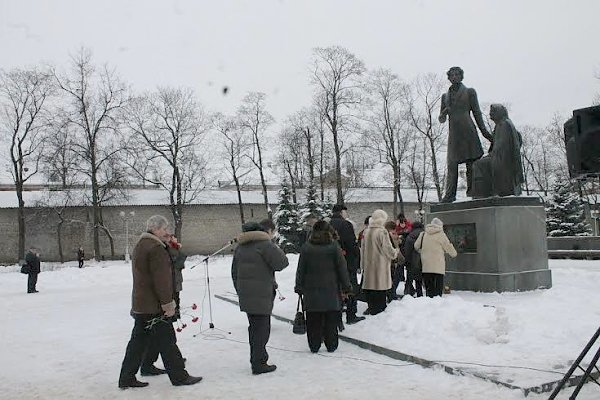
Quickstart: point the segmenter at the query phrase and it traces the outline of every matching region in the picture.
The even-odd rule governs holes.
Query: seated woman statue
[[[493,144],[488,155],[475,162],[473,168],[473,198],[480,198],[492,196],[508,196],[512,195],[519,196],[521,192],[521,185],[524,181],[520,151],[522,143],[521,136],[508,116],[507,108],[500,104],[491,104],[490,109],[490,117],[496,125],[493,131]]]

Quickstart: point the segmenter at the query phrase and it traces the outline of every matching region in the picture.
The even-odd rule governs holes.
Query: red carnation
[[[193,317],[192,320],[193,323],[195,323],[200,319],[197,317]]]
[[[197,304],[195,303],[193,304],[192,304],[191,308],[192,310],[196,310],[197,308]]]

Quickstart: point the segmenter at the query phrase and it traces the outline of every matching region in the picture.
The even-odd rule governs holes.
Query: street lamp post
[[[121,210],[120,215],[124,222],[125,228],[125,261],[126,263],[130,262],[129,243],[128,225],[130,218],[132,221],[134,217],[136,212],[132,211],[126,214],[123,210],[122,212]]]

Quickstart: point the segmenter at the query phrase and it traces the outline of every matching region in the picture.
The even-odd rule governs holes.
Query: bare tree
[[[85,226],[86,222],[81,219],[74,218],[70,207],[77,205],[85,204],[85,200],[79,191],[68,189],[60,191],[49,191],[45,193],[43,197],[35,202],[34,206],[41,222],[47,224],[54,220],[55,216],[58,220],[56,227],[56,236],[59,259],[62,264],[65,260],[62,233],[64,225],[76,225]],[[71,181],[72,176],[68,176],[66,181]]]
[[[206,158],[200,151],[201,142],[206,129],[205,117],[191,89],[159,88],[157,92],[131,100],[128,110],[129,117],[128,124],[132,132],[133,151],[145,149],[150,160],[157,166],[155,176],[149,176],[131,166],[140,178],[165,189],[169,194],[169,203],[174,222],[176,236],[181,237],[182,230],[184,205],[192,202],[205,187],[207,166]]]
[[[409,144],[408,125],[404,117],[406,113],[406,107],[403,101],[406,90],[405,85],[398,76],[385,69],[377,69],[369,74],[366,88],[369,98],[365,119],[368,124],[366,135],[366,144],[373,150],[389,165],[392,171],[394,192],[393,201],[393,213],[397,214],[399,202],[400,211],[404,214],[404,204],[401,189],[401,165],[406,157]]]
[[[341,165],[341,149],[340,136],[346,130],[349,123],[350,113],[360,101],[359,79],[365,70],[364,63],[346,49],[339,46],[313,49],[313,72],[311,78],[312,82],[315,87],[315,99],[325,118],[326,126],[332,135],[335,159],[335,175],[336,179],[337,203],[341,205],[344,201],[342,186]]]
[[[522,136],[522,147],[521,152],[523,160],[524,177],[526,182],[526,191],[529,195],[533,183],[546,197],[552,186],[552,178],[553,170],[551,153],[550,149],[551,145],[543,129],[530,126],[525,126],[519,129]]]
[[[92,56],[89,50],[82,48],[71,59],[71,70],[65,74],[54,73],[55,78],[65,97],[65,117],[76,135],[73,145],[74,150],[81,159],[79,170],[90,179],[91,203],[93,209],[94,237],[94,255],[97,260],[101,259],[99,232],[101,229],[105,233],[110,243],[112,257],[114,257],[114,242],[109,230],[104,225],[101,206],[116,192],[124,194],[124,170],[121,166],[118,153],[123,151],[124,146],[122,137],[118,134],[120,125],[120,112],[128,99],[127,89],[117,76],[115,71],[105,66],[97,70],[92,61]]]
[[[76,183],[76,171],[81,160],[78,157],[74,147],[74,135],[72,131],[72,125],[66,120],[59,120],[60,116],[65,114],[60,112],[56,119],[48,129],[47,140],[42,160],[44,172],[51,182],[59,182],[62,189],[67,189]]]
[[[431,166],[428,160],[430,158],[429,153],[430,149],[428,146],[427,139],[423,136],[415,132],[413,132],[409,137],[408,166],[406,174],[411,178],[412,185],[415,189],[419,206],[419,210],[423,210],[423,204],[426,187],[426,178],[428,175],[428,170]]]
[[[444,143],[445,131],[444,125],[439,123],[434,114],[439,108],[439,104],[443,90],[444,81],[440,76],[432,73],[428,73],[417,77],[405,94],[408,107],[407,117],[410,125],[425,137],[429,146],[432,180],[438,196],[438,201],[441,201],[443,194],[443,169],[441,173],[438,164],[438,154]]]
[[[266,137],[266,130],[270,125],[274,123],[274,119],[266,109],[266,94],[259,92],[249,92],[242,101],[242,104],[238,110],[238,118],[242,128],[248,131],[252,135],[253,148],[253,152],[250,159],[259,172],[265,206],[269,218],[272,218],[272,211],[269,205],[266,181],[264,175],[264,169],[263,148]]]
[[[288,125],[284,126],[279,136],[280,149],[279,152],[279,161],[282,165],[286,174],[290,181],[291,189],[292,202],[297,204],[297,188],[303,184],[303,163],[304,159],[303,154],[303,140],[302,133],[305,129],[296,129]],[[284,181],[288,180],[284,176]]]
[[[52,75],[47,71],[35,68],[31,69],[14,69],[10,71],[0,71],[0,102],[1,112],[0,119],[2,135],[8,138],[10,161],[10,171],[14,182],[18,203],[18,258],[23,259],[25,252],[25,244],[26,230],[24,209],[25,205],[23,197],[24,184],[38,172],[43,151],[44,137],[44,128],[48,126],[48,117],[44,115],[47,108],[48,99],[52,94],[55,88],[52,81]]]
[[[228,117],[220,113],[213,115],[213,126],[221,136],[220,140],[223,158],[227,160],[226,167],[234,182],[236,187],[241,224],[245,224],[245,220],[241,192],[242,183],[241,180],[245,174],[247,174],[250,168],[247,164],[248,156],[252,149],[252,142],[247,135],[245,135],[234,117]]]

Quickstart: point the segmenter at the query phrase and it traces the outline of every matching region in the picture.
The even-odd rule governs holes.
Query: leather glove
[[[303,294],[303,290],[299,287],[295,287],[294,290],[294,292],[300,295],[302,295]]]
[[[169,303],[161,305],[161,307],[166,317],[171,317],[175,315],[176,309],[176,304],[174,300]]]

